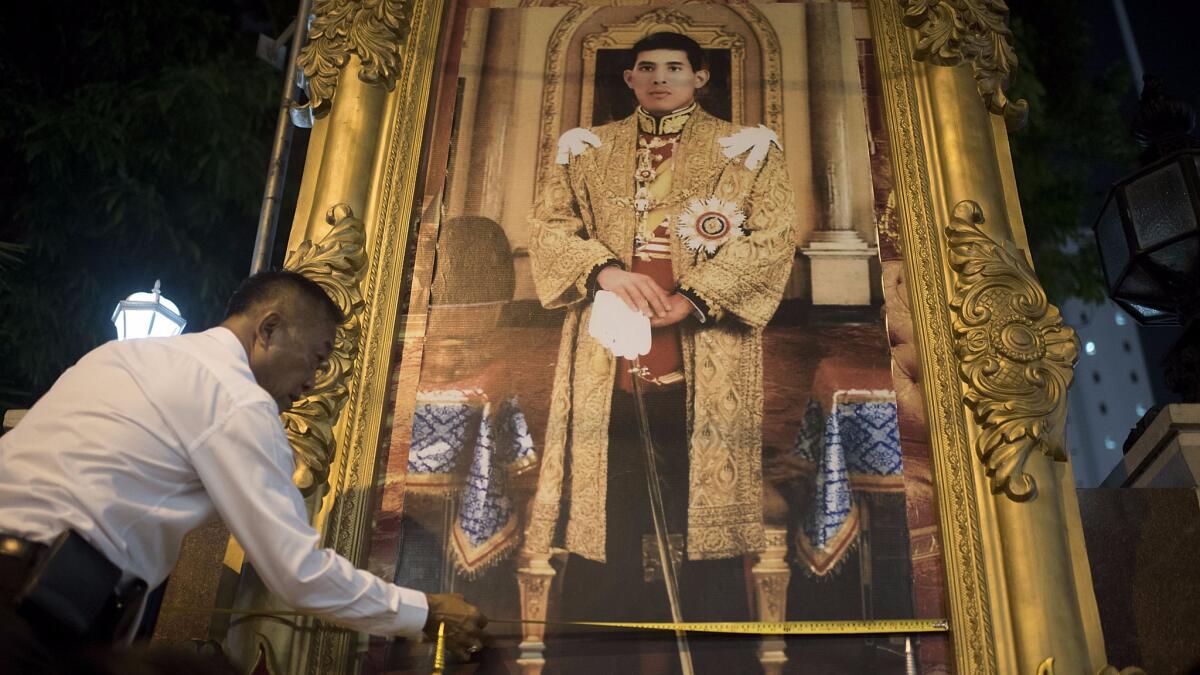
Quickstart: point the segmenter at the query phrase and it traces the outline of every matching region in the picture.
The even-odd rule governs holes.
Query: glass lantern
[[[161,295],[160,281],[156,280],[152,292],[139,292],[131,295],[116,306],[112,318],[119,340],[148,337],[168,337],[180,334],[187,323],[173,302]]]
[[[1143,168],[1113,185],[1094,228],[1109,292],[1112,299],[1143,325],[1177,324],[1186,321],[1195,309],[1200,251],[1200,150],[1191,149],[1177,152]]]

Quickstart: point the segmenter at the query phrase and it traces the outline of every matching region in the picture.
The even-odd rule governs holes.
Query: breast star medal
[[[703,249],[709,256],[714,255],[720,247],[732,238],[746,233],[743,227],[747,218],[736,204],[715,198],[693,200],[685,210],[678,216],[676,230],[681,240],[690,250],[698,252]]]

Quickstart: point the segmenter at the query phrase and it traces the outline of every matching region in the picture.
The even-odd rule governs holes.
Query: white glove
[[[609,291],[601,290],[596,292],[587,332],[616,356],[631,359],[649,353],[651,345],[651,331],[649,318],[640,313],[629,309],[617,295]]]

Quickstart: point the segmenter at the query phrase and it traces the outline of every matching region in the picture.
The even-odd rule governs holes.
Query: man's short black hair
[[[637,57],[643,52],[659,49],[684,51],[693,70],[697,71],[707,68],[704,51],[695,40],[685,35],[673,32],[656,32],[641,39],[633,46],[631,56],[632,62],[631,67],[636,67]]]
[[[335,325],[342,323],[345,317],[340,309],[319,284],[296,272],[284,270],[257,273],[245,279],[234,292],[227,305],[226,318],[238,315],[243,315],[259,305],[277,300],[286,293],[292,293],[312,306],[319,307]]]

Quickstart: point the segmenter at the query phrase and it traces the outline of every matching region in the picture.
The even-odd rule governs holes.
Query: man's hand
[[[449,594],[427,594],[428,617],[423,630],[424,635],[432,641],[436,641],[440,622],[445,624],[444,636],[446,649],[461,660],[466,661],[483,648],[484,629],[488,620],[477,608],[463,600],[461,594],[451,593]]]
[[[651,318],[661,317],[667,314],[670,308],[668,302],[670,294],[659,286],[652,278],[644,274],[629,272],[614,266],[603,268],[596,278],[597,283],[601,289],[613,292],[632,310]]]
[[[673,325],[682,321],[694,313],[695,310],[693,305],[685,296],[678,294],[669,295],[668,302],[668,310],[663,316],[652,318],[650,324],[652,328],[659,328]]]

